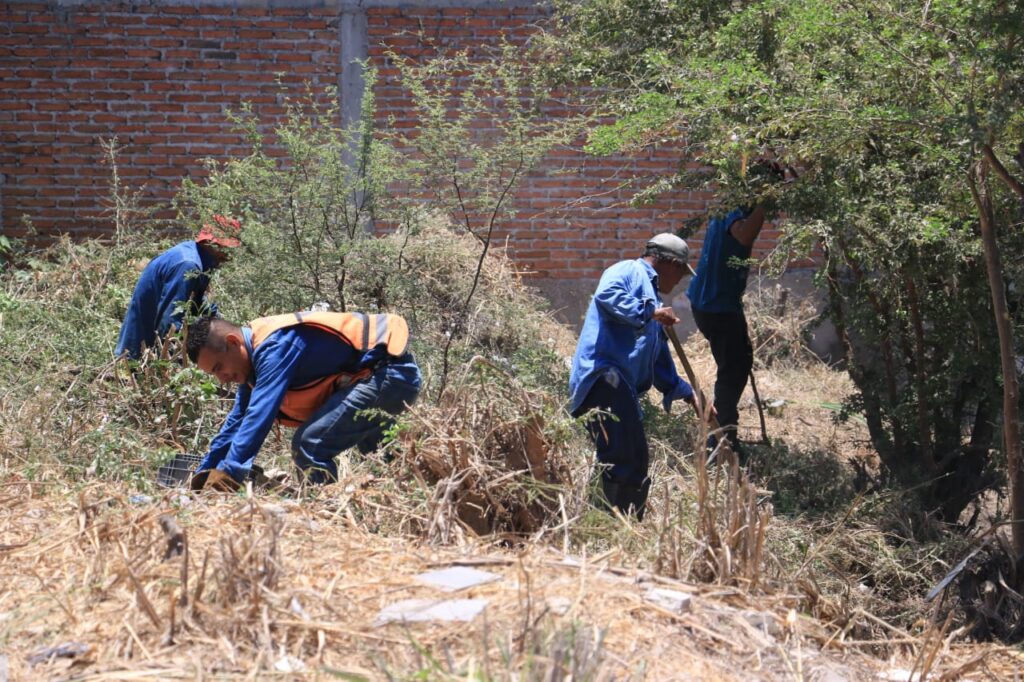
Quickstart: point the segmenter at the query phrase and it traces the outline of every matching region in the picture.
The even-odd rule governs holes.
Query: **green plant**
[[[589,0],[561,3],[549,47],[559,74],[606,88],[595,106],[613,119],[590,134],[590,148],[595,154],[672,143],[682,156],[697,156],[703,164],[639,188],[638,201],[675,188],[713,189],[716,199],[712,212],[758,201],[785,215],[784,233],[771,260],[776,268],[819,247],[825,261],[818,280],[830,297],[831,313],[849,348],[850,369],[874,444],[890,477],[899,485],[914,487],[923,505],[953,522],[970,499],[950,495],[943,481],[955,472],[961,487],[977,493],[989,486],[985,453],[998,441],[993,426],[1002,414],[1015,519],[1024,514],[1024,475],[1019,464],[1013,334],[1020,321],[1016,300],[1007,301],[1003,277],[1020,278],[1018,259],[1000,263],[1000,255],[1020,252],[1019,207],[1024,187],[1010,161],[1024,125],[1019,38],[1024,15],[1019,7],[998,3],[929,2],[922,6],[890,1],[758,0],[731,3]],[[799,179],[788,183],[765,183],[749,169],[763,156],[794,168]],[[1024,550],[1024,524],[1014,525],[1016,551]]]

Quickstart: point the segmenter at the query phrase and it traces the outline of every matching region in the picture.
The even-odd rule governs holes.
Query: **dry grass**
[[[556,521],[560,509],[564,511],[566,492],[573,490],[573,479],[580,476],[564,435],[555,431],[569,429],[569,422],[549,393],[527,389],[504,370],[479,355],[468,362],[461,376],[436,404],[414,405],[397,439],[399,457],[389,473],[398,481],[411,476],[429,495],[425,517],[429,520],[422,532],[429,540],[447,544],[462,539],[466,530],[478,536],[495,535],[522,540]]]
[[[339,483],[317,501],[303,503],[217,494],[198,496],[170,495],[150,503],[132,504],[124,486],[90,485],[74,498],[62,490],[43,491],[13,475],[4,482],[0,529],[0,642],[12,679],[74,679],[235,678],[303,670],[309,675],[355,679],[404,679],[416,674],[429,679],[764,679],[814,679],[829,672],[854,680],[873,676],[883,665],[862,652],[863,644],[839,644],[835,632],[793,611],[800,599],[785,595],[753,599],[742,590],[689,584],[620,566],[615,552],[597,557],[569,557],[541,545],[510,551],[480,544],[454,549],[429,547],[414,539],[377,536],[353,521],[349,481]],[[469,624],[442,623],[373,626],[380,608],[403,599],[447,597],[415,580],[417,572],[450,565],[473,565],[501,576],[501,580],[454,595],[488,600],[485,613]],[[971,665],[974,677],[996,679],[1020,668],[1020,655],[994,647],[964,651],[952,644],[948,633],[930,632],[895,640],[893,666],[928,662],[933,679],[957,679],[949,674]],[[652,586],[672,589],[693,596],[690,612],[674,613],[643,599]],[[62,644],[80,644],[82,654],[29,664],[31,655]]]
[[[920,600],[952,552],[916,545],[880,527],[893,495],[860,496],[853,463],[873,469],[863,423],[833,420],[851,382],[799,351],[800,318],[763,316],[756,323],[772,362],[757,367],[761,398],[785,400],[780,412],[766,416],[772,446],[753,446],[751,468],[743,473],[730,461],[708,470],[694,454],[705,439],[694,417],[679,407],[671,417],[648,410],[655,483],[645,524],[597,513],[586,505],[592,449],[560,405],[572,336],[535,307],[501,250],[495,251],[479,301],[463,331],[445,393],[429,390],[397,428],[387,455],[341,461],[342,483],[286,499],[261,491],[253,497],[167,495],[151,502],[132,503],[131,492],[152,490],[148,481],[163,454],[194,448],[214,427],[224,396],[165,357],[150,356],[131,374],[115,371],[106,348],[89,336],[50,337],[51,319],[67,306],[87,322],[103,312],[86,308],[98,284],[114,287],[108,266],[70,248],[67,267],[36,271],[34,282],[7,281],[5,290],[31,313],[3,331],[20,355],[0,367],[10,382],[0,395],[0,671],[7,664],[12,679],[291,676],[301,666],[309,676],[379,679],[818,679],[833,674],[856,680],[895,666],[929,672],[930,679],[997,678],[1021,662],[999,648],[959,645],[966,633]],[[439,597],[412,577],[422,569],[461,563],[481,565],[504,579],[467,593],[489,601],[486,613],[470,624],[372,625],[380,608],[401,599]],[[429,300],[443,308],[447,282],[473,252],[467,243],[428,231],[421,242],[381,242],[382,254],[398,249],[423,280],[399,280],[393,289],[376,289],[370,277],[359,280],[384,304]],[[653,585],[695,595],[691,612],[674,614],[643,599]],[[686,349],[705,389],[713,384],[714,365],[704,341],[694,336]],[[761,435],[750,390],[741,402],[741,437],[754,442]],[[422,314],[423,337],[435,350],[451,321]],[[287,462],[287,438],[270,438],[260,458]],[[39,650],[64,644],[68,656],[32,663]],[[436,354],[418,354],[429,378],[437,376]],[[97,328],[111,337],[117,328],[108,312]],[[46,339],[46,354],[28,353],[36,338]],[[106,479],[74,490],[74,481]]]

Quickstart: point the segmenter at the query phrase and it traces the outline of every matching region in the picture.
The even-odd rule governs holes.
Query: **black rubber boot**
[[[618,509],[625,515],[634,515],[638,521],[642,521],[644,516],[646,502],[650,487],[650,479],[646,479],[641,485],[632,484],[603,475],[601,479],[604,496],[607,501],[603,508],[609,511],[613,507]]]

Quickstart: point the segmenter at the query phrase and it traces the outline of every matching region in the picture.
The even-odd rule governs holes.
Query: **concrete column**
[[[360,125],[364,91],[366,86],[365,69],[368,52],[368,23],[366,10],[360,2],[343,2],[340,8],[338,28],[338,37],[340,50],[340,71],[338,93],[342,127],[354,135],[351,142],[342,153],[343,162],[354,172],[358,172],[360,160],[359,155],[362,139],[357,134]],[[366,215],[363,226],[366,231],[372,233],[374,229],[372,217]],[[358,205],[366,201],[364,192],[359,191],[354,198]]]
[[[343,128],[351,129],[359,123],[363,93],[366,85],[364,64],[368,57],[368,27],[366,10],[361,6],[347,3],[341,7],[338,29],[338,36],[340,48],[341,73],[339,87],[339,95]]]

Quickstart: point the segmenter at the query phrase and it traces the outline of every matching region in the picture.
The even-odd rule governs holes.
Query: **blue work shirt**
[[[251,329],[243,326],[242,331],[252,364],[252,373],[247,384],[239,385],[233,407],[203,460],[195,470],[200,471],[213,468],[223,471],[239,482],[246,478],[259,451],[275,420],[288,389],[300,387],[317,379],[343,372],[356,372],[386,357],[386,351],[381,347],[362,353],[330,332],[305,325],[298,325],[274,331],[253,351]],[[420,385],[419,369],[412,360],[405,362],[399,360],[387,365],[388,374],[409,384]]]
[[[202,307],[205,303],[205,295],[209,282],[209,272],[217,266],[217,260],[210,255],[204,255],[194,240],[178,244],[152,259],[144,269],[136,285],[121,328],[115,355],[127,354],[129,358],[137,359],[141,354],[143,345],[153,347],[158,337],[162,338],[173,327],[180,328],[183,316],[181,311],[176,311],[178,303],[193,300]],[[211,312],[216,313],[215,307],[210,307]]]
[[[742,299],[746,287],[749,270],[749,265],[739,266],[730,262],[733,258],[745,261],[750,258],[752,248],[741,244],[729,231],[733,223],[747,217],[750,213],[742,209],[735,209],[726,215],[712,218],[709,222],[696,274],[689,284],[687,295],[694,310],[712,313],[739,313],[743,312]]]
[[[617,370],[636,400],[653,385],[664,394],[663,406],[668,410],[672,401],[681,398],[688,399],[694,394],[690,385],[678,375],[670,354],[666,337],[661,324],[652,318],[654,311],[662,305],[657,288],[657,273],[651,264],[642,258],[617,263],[606,270],[589,305],[572,364],[570,379],[570,413],[575,414],[593,385],[609,369]]]

